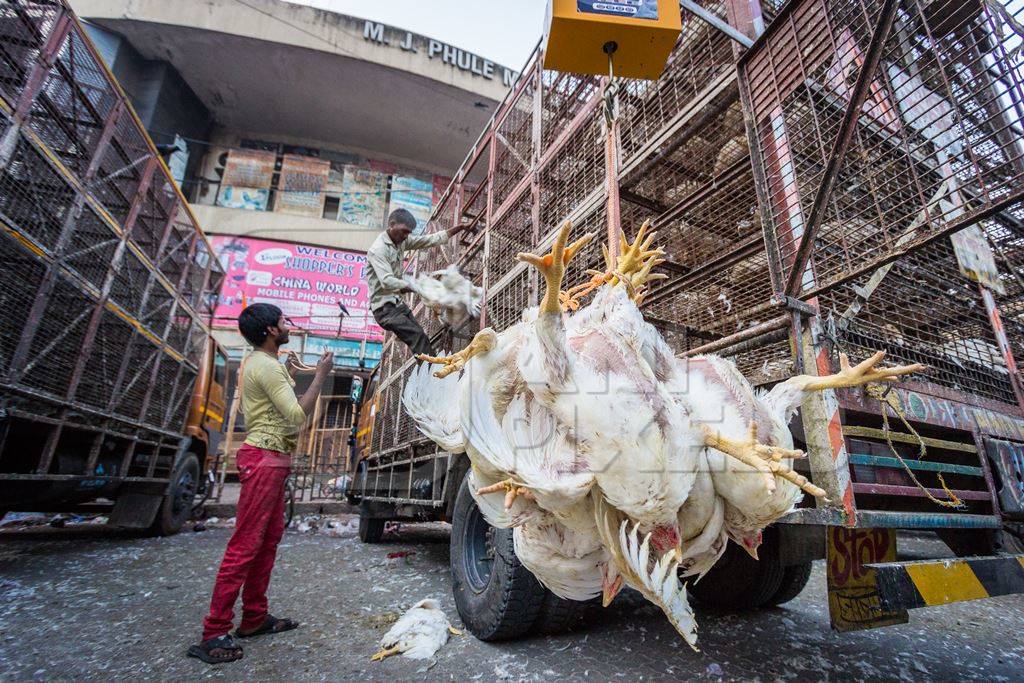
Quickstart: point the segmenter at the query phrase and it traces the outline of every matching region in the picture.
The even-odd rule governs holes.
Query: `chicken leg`
[[[852,367],[846,353],[840,353],[840,371],[834,374],[818,377],[810,375],[802,375],[792,378],[791,382],[798,385],[805,391],[818,391],[830,389],[861,386],[873,382],[896,382],[900,376],[910,374],[924,370],[927,366],[920,364],[916,364],[884,368],[875,367],[885,358],[886,351],[879,351],[866,360]]]
[[[432,374],[438,378],[443,378],[455,372],[461,371],[472,357],[488,352],[497,345],[497,335],[492,328],[488,327],[478,332],[466,348],[448,356],[430,356],[426,354],[419,354],[416,359],[433,364],[441,364],[445,367]]]
[[[401,653],[401,649],[397,646],[389,648],[383,648],[376,653],[371,657],[371,661],[381,661],[386,658],[393,655]]]
[[[749,437],[745,440],[731,439],[722,435],[719,431],[704,425],[699,426],[704,435],[706,445],[737,459],[758,471],[764,477],[767,489],[770,493],[775,491],[776,487],[774,476],[777,475],[801,488],[805,492],[828,501],[824,490],[810,483],[806,478],[780,462],[785,458],[801,458],[806,456],[801,450],[793,450],[759,444],[756,439],[757,428],[755,423],[751,423]]]
[[[652,249],[650,248],[657,234],[656,232],[646,233],[651,224],[649,219],[641,225],[633,242],[628,242],[624,232],[620,232],[622,243],[626,245],[619,256],[613,260],[607,257],[608,265],[610,271],[630,276],[640,272],[648,260],[655,259],[664,255],[664,251],[659,248]],[[612,284],[617,284],[614,278]]]
[[[534,497],[533,493],[521,483],[512,478],[510,478],[488,486],[482,487],[477,490],[477,495],[483,495],[496,492],[503,490],[506,491],[504,503],[504,509],[510,510],[518,495],[522,495],[526,498],[533,499]]]
[[[645,285],[649,282],[667,278],[666,274],[652,274],[651,269],[664,262],[664,251],[659,248],[654,249],[650,248],[657,234],[656,232],[647,233],[651,221],[645,221],[631,244],[622,232],[621,240],[626,246],[614,262],[607,248],[602,246],[606,271],[588,270],[590,280],[572,287],[564,293],[563,304],[574,311],[578,308],[580,300],[596,289],[606,284],[616,285],[622,283],[627,289],[630,298],[640,304],[643,298]]]
[[[540,313],[562,313],[561,298],[561,286],[565,271],[565,267],[574,256],[594,237],[594,233],[588,233],[571,244],[566,246],[568,236],[572,229],[571,223],[567,221],[561,228],[549,253],[544,255],[538,255],[530,253],[518,253],[517,260],[533,265],[545,279],[546,289],[540,307]]]

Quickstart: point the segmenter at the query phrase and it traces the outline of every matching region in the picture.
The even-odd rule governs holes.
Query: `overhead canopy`
[[[381,153],[442,169],[456,169],[506,90],[507,69],[434,40],[371,22],[275,0],[174,0],[76,0],[73,7],[84,19],[122,35],[144,58],[165,60],[177,70],[219,123],[230,130],[338,144],[370,153]]]

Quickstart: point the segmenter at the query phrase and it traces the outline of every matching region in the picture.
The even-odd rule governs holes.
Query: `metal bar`
[[[694,206],[706,201],[726,184],[742,177],[750,168],[750,160],[749,156],[737,160],[718,175],[700,186],[667,209],[652,222],[656,227],[680,218],[686,211]]]
[[[490,271],[491,221],[494,208],[494,195],[493,180],[496,163],[496,146],[492,137],[489,153],[487,179],[483,182],[487,184],[486,194],[486,215],[484,229],[483,264],[483,270],[481,286],[483,290],[480,309],[479,328],[484,329],[487,325],[488,302]],[[496,129],[492,120],[492,132]]]
[[[619,193],[619,156],[618,152],[619,134],[617,84],[610,76],[602,79],[602,92],[604,99],[604,148],[607,243],[608,253],[613,268],[621,250],[620,238],[621,230],[621,207]],[[611,55],[609,55],[609,64],[611,69]]]
[[[8,480],[17,481],[72,481],[96,478],[83,475],[59,474],[44,474],[10,473],[0,473],[0,481]],[[153,478],[126,476],[104,476],[100,477],[106,481],[113,482],[152,483],[156,483],[167,484],[167,478]]]
[[[555,156],[568,141],[590,118],[594,111],[601,103],[600,93],[596,92],[584,105],[569,123],[548,146],[544,151],[539,162],[539,168],[543,169]]]
[[[714,354],[724,357],[728,357],[737,355],[761,348],[788,339],[791,333],[787,324],[787,327],[777,330],[717,350]],[[793,316],[788,316],[787,318],[790,322]]]
[[[909,253],[950,235],[964,228],[984,221],[1003,211],[1024,198],[1024,187],[998,202],[968,217],[947,223],[940,229],[928,234],[919,240],[896,250],[887,255],[869,263],[850,270],[846,274],[836,278],[831,282],[800,294],[801,299],[810,300],[827,291],[833,289],[865,274],[902,258]]]
[[[730,251],[711,262],[689,271],[682,277],[668,281],[666,285],[654,291],[644,299],[647,306],[662,300],[680,290],[684,289],[692,283],[708,276],[722,269],[729,267],[742,260],[756,254],[763,245],[761,235],[755,235],[747,240],[737,245]]]
[[[659,202],[640,195],[632,191],[625,189],[620,189],[620,199],[632,204],[645,208],[657,214],[663,213],[668,209],[665,205]]]
[[[864,102],[877,69],[885,42],[891,32],[899,2],[895,0],[885,0],[869,45],[864,57],[864,61],[842,119],[835,143],[830,153],[795,255],[785,290],[791,297],[799,294],[803,280],[803,274],[813,248],[815,235],[823,219],[826,205],[830,197],[850,143]]]
[[[976,467],[910,459],[905,459],[902,463],[899,459],[892,457],[867,455],[867,454],[853,453],[849,455],[850,463],[856,465],[865,465],[877,467],[900,469],[904,467],[913,470],[961,474],[978,477],[985,477],[982,468]]]
[[[58,276],[58,266],[55,260],[47,264],[47,269],[34,296],[33,303],[26,317],[26,323],[22,329],[18,343],[10,358],[7,376],[9,382],[13,383],[25,372],[23,368],[40,325]],[[84,194],[76,194],[75,199],[63,224],[54,249],[55,256],[62,254],[84,207],[85,199]]]
[[[531,206],[531,243],[535,244],[540,240],[541,204],[540,181],[540,161],[543,150],[542,141],[543,129],[542,125],[543,117],[543,62],[544,54],[542,48],[538,55],[533,77],[535,81],[531,129],[531,155],[530,178]],[[531,307],[539,305],[540,296],[539,291],[539,272],[534,268],[529,268],[528,280],[529,291],[528,300]]]
[[[929,529],[954,528],[995,529],[1003,528],[999,516],[987,515],[940,513],[872,511],[874,510],[857,510],[858,526],[866,528]],[[786,515],[779,523],[842,526],[846,524],[846,519],[842,510],[834,508],[800,508]]]
[[[755,338],[780,329],[788,328],[791,318],[787,315],[783,315],[765,322],[707,344],[689,350],[680,355],[680,357],[688,357],[701,354],[714,353],[721,349]]]
[[[86,461],[84,471],[85,475],[94,475],[97,462],[106,434],[105,429],[106,425],[100,430],[95,436]]]
[[[843,426],[843,435],[849,436],[884,440],[886,439],[902,443],[918,445],[922,441],[926,446],[945,450],[951,450],[968,453],[978,453],[977,447],[973,445],[929,437],[920,437],[905,433],[853,425]]]
[[[711,26],[717,29],[742,46],[749,49],[753,45],[753,41],[748,37],[721,19],[692,0],[679,0],[681,7],[689,11],[703,20]]]
[[[749,149],[751,150],[750,159],[754,178],[755,192],[758,198],[758,207],[761,217],[762,232],[767,258],[769,274],[773,292],[783,292],[783,268],[777,234],[773,228],[771,195],[761,153],[753,150],[759,150],[759,141],[746,72],[744,70],[738,75],[738,87]]]
[[[978,287],[981,293],[985,308],[999,349],[1005,362],[1012,390],[1019,406],[1024,410],[1024,389],[1021,384],[1021,379],[1013,353],[1007,337],[1005,328],[1002,322],[998,307],[990,290],[979,283]]]
[[[844,524],[848,526],[858,526],[858,514],[854,497],[838,399],[835,389],[806,393],[801,408],[801,418],[804,429],[808,455],[814,483],[825,490],[833,505],[841,506],[844,516]],[[825,344],[820,316],[813,316],[808,318],[802,330],[802,338],[793,341],[802,346],[803,362],[803,373],[815,376],[829,375],[832,369],[828,349]],[[818,506],[824,505],[820,498],[815,500]]]
[[[989,459],[986,440],[986,436],[977,426],[971,431],[976,445],[978,458],[989,493],[992,506],[993,513],[1002,517],[1002,511],[997,488]]]
[[[153,447],[153,450],[148,459],[147,468],[145,476],[149,478],[153,477],[155,470],[156,464],[163,446],[163,440],[162,438],[158,440],[157,445]]]
[[[55,452],[59,440],[64,426],[62,421],[54,426],[48,431],[36,470],[38,474],[48,474]],[[62,414],[66,412],[66,409]]]
[[[914,486],[891,485],[868,483],[853,483],[853,489],[855,494],[913,497],[924,497],[929,494],[940,499],[947,499],[949,494],[940,488],[927,488],[926,491]],[[989,490],[980,491],[962,490],[952,489],[952,493],[964,500],[990,500]]]
[[[1013,594],[1024,593],[1024,555],[996,557],[980,557],[869,564],[864,566],[873,570],[880,603],[885,609],[912,609]]]

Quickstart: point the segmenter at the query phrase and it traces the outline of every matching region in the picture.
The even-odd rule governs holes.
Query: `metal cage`
[[[0,254],[7,283],[0,293],[0,311],[11,329],[0,342],[0,403],[8,415],[42,426],[46,436],[35,459],[5,463],[4,471],[39,474],[93,474],[101,452],[115,447],[125,454],[117,472],[123,476],[167,476],[180,440],[198,367],[211,302],[201,294],[218,285],[223,275],[203,235],[127,99],[65,2],[19,1],[0,4]],[[67,471],[61,461],[61,443],[82,438],[94,439],[84,471]]]

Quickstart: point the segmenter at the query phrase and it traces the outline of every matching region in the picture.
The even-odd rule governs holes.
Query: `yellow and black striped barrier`
[[[864,565],[874,571],[880,606],[886,610],[903,610],[1024,592],[1024,554],[1015,556],[968,558],[883,563]]]

